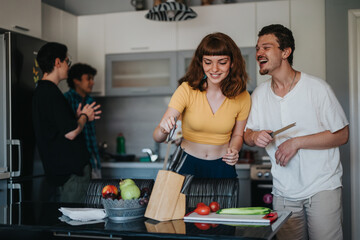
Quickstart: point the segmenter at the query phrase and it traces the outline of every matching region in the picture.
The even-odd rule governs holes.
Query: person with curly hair
[[[181,146],[187,156],[179,172],[181,174],[190,174],[200,178],[233,178],[237,177],[235,166],[239,158],[239,152],[243,144],[243,134],[251,104],[250,96],[246,89],[248,78],[245,68],[245,63],[240,50],[232,39],[225,34],[219,32],[210,34],[204,37],[197,48],[185,76],[179,80],[179,86],[173,95],[167,109],[158,126],[154,130],[153,137],[156,142],[164,142],[170,132],[176,125],[175,119],[182,117],[182,130],[183,138]]]
[[[91,66],[87,64],[81,63],[75,63],[70,69],[68,75],[67,82],[70,89],[64,95],[68,101],[75,114],[80,104],[83,106],[87,104],[91,104],[96,101],[90,96],[94,83],[94,77],[98,71]],[[86,140],[87,148],[90,154],[90,161],[92,169],[92,178],[94,179],[101,178],[101,167],[99,151],[96,136],[95,125],[95,121],[91,121],[86,123],[83,130],[84,135]]]

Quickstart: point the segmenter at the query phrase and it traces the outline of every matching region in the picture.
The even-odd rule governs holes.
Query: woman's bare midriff
[[[224,156],[226,153],[228,146],[228,144],[220,145],[216,145],[202,144],[193,142],[183,139],[182,138],[181,146],[184,150],[187,153],[195,157],[206,160],[213,160],[218,159]]]

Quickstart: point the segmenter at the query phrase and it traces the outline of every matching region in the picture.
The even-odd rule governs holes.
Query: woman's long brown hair
[[[203,70],[202,61],[204,55],[215,56],[224,55],[230,57],[232,66],[228,75],[220,84],[221,91],[227,98],[233,98],[237,96],[245,90],[248,79],[248,76],[246,72],[246,65],[239,48],[231,38],[225,34],[218,32],[207,35],[203,38],[196,50],[185,76],[179,80],[179,84],[187,81],[192,88],[202,91],[206,90],[207,84],[206,78],[204,78],[205,74]]]

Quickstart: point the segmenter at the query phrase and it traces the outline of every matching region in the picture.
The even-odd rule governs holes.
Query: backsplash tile
[[[134,154],[138,156],[142,156],[146,155],[140,151],[144,148],[149,148],[155,151],[155,142],[152,137],[152,134],[155,128],[161,119],[167,108],[167,104],[169,100],[169,96],[147,96],[141,97],[137,96],[135,97],[97,97],[96,99],[97,103],[101,104],[101,108],[102,112],[101,119],[96,120],[96,130],[98,142],[106,141],[108,145],[108,151],[114,153],[116,152],[116,140],[117,136],[121,131],[125,138],[126,152],[130,154]],[[166,144],[162,143],[161,145],[161,156],[163,158],[166,150]]]

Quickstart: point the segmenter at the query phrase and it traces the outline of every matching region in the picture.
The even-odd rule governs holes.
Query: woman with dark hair
[[[245,62],[238,47],[230,37],[222,33],[214,33],[206,36],[201,42],[196,50],[187,72],[185,76],[179,80],[179,86],[173,95],[166,111],[158,126],[154,130],[153,137],[156,142],[161,142],[165,141],[171,129],[177,126],[175,120],[182,116],[182,128],[183,138],[181,145],[186,155],[186,159],[179,173],[184,174],[191,174],[199,178],[233,178],[237,176],[234,166],[238,160],[243,141],[243,134],[251,104],[250,96],[246,89],[246,85],[248,78],[245,68]]]

